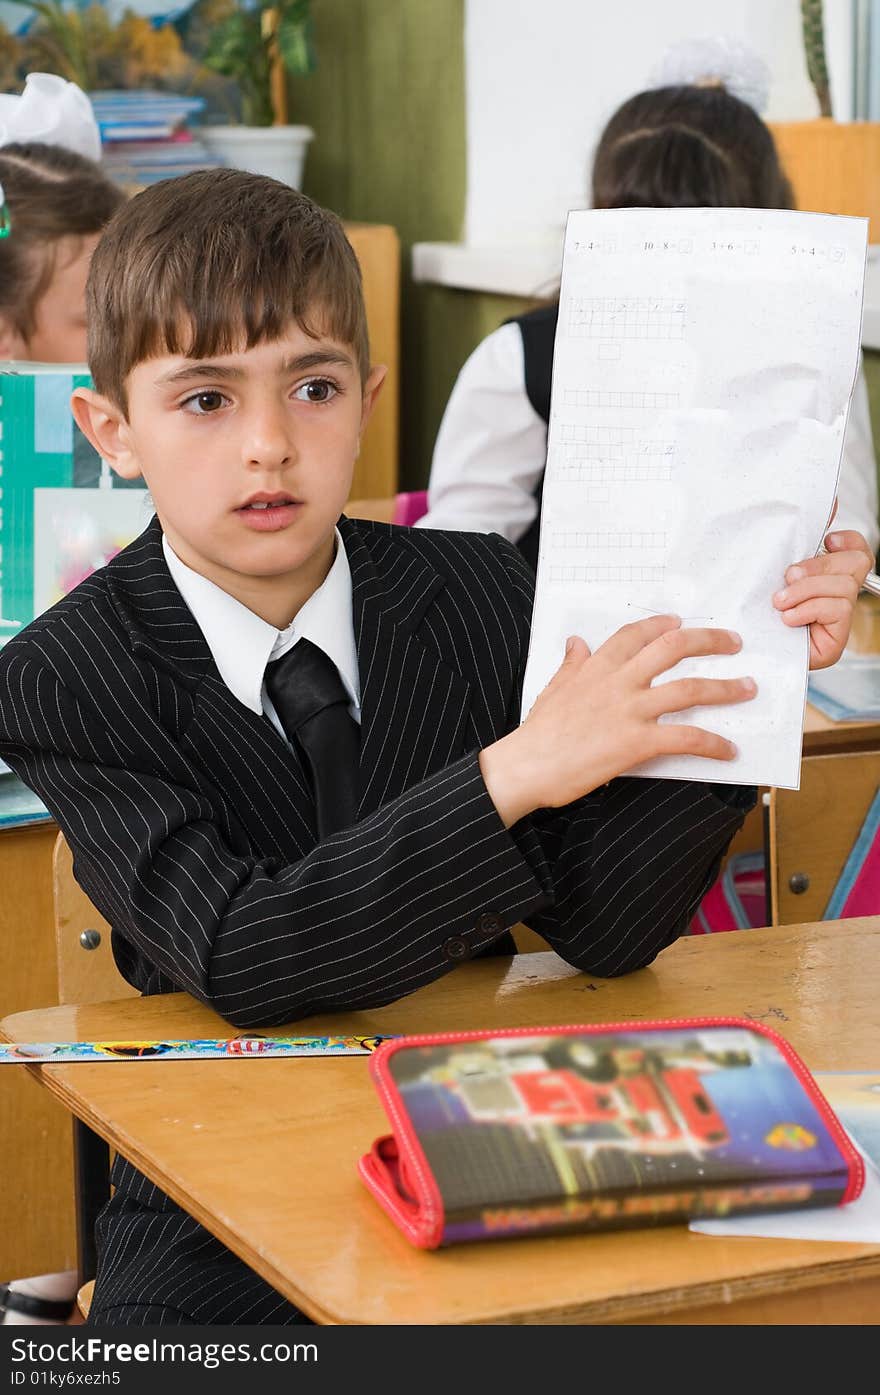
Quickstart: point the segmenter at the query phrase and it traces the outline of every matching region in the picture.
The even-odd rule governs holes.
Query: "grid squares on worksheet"
[[[589,484],[593,485],[653,482],[669,482],[672,478],[672,462],[661,461],[655,464],[633,458],[628,458],[619,462],[603,459],[595,464],[578,460],[560,460],[548,465],[547,474],[549,478],[564,483]]]
[[[669,535],[664,531],[645,531],[605,532],[555,529],[552,535],[553,548],[577,548],[583,550],[592,550],[630,548],[646,549],[651,548],[666,547]]]
[[[594,338],[606,340],[645,340],[649,339],[678,340],[683,339],[686,307],[683,301],[645,297],[599,297],[595,298],[573,298],[569,304],[568,333],[572,338]]]
[[[549,571],[549,579],[551,583],[587,582],[629,582],[633,581],[660,582],[665,578],[665,566],[636,565],[566,564],[551,564]]]
[[[668,410],[676,409],[680,404],[680,393],[628,391],[608,391],[593,389],[579,389],[565,388],[563,392],[563,405],[568,406],[619,409],[645,409]]]

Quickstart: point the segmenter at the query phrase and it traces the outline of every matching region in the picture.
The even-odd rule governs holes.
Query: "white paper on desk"
[[[688,1224],[691,1230],[704,1234],[842,1241],[880,1244],[880,1084],[880,1072],[818,1072],[813,1077],[865,1162],[865,1181],[862,1193],[856,1200],[846,1205],[718,1219],[693,1220]]]
[[[693,209],[575,211],[568,218],[555,352],[536,597],[522,708],[523,718],[562,660],[566,636],[580,633],[593,650],[623,624],[658,612],[678,613],[688,625],[732,628],[744,636],[739,655],[688,660],[663,677],[753,675],[759,696],[740,707],[696,709],[664,719],[700,724],[733,740],[740,752],[733,762],[667,756],[634,769],[629,774],[798,787],[808,648],[806,630],[786,628],[771,602],[788,564],[817,552],[832,509],[849,401],[857,373],[867,232],[866,219],[784,211]]]
[[[689,1229],[698,1233],[717,1236],[741,1236],[864,1243],[880,1243],[880,1176],[866,1154],[862,1152],[865,1165],[865,1183],[862,1193],[856,1200],[841,1206],[740,1216],[724,1219],[700,1219],[689,1221]]]

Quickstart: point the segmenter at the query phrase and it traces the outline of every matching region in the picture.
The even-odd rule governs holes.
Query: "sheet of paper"
[[[566,636],[580,633],[593,650],[623,624],[655,613],[676,612],[687,625],[733,628],[745,639],[740,655],[688,661],[663,677],[752,675],[760,688],[756,699],[739,707],[698,709],[670,718],[723,733],[740,751],[734,762],[664,756],[629,774],[798,787],[808,651],[806,631],[786,627],[771,603],[788,564],[816,553],[832,510],[849,401],[857,373],[867,234],[866,220],[790,211],[694,209],[630,210],[572,212],[567,227],[556,342],[536,598],[522,709],[523,718],[562,660]]]
[[[880,1243],[880,1175],[864,1154],[866,1174],[864,1189],[860,1197],[846,1206],[735,1217],[723,1220],[694,1220],[689,1223],[689,1230],[703,1234],[729,1237],[734,1236],[867,1243]]]
[[[864,1188],[860,1197],[846,1206],[736,1217],[722,1220],[697,1220],[690,1222],[689,1229],[711,1235],[843,1241],[861,1243],[880,1243],[880,1073],[823,1073],[815,1075],[817,1082],[862,1155],[866,1171]]]

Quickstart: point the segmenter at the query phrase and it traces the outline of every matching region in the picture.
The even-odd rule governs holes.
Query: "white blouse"
[[[533,492],[546,463],[547,425],[535,411],[526,394],[522,335],[517,323],[502,325],[479,344],[463,367],[454,386],[438,432],[428,488],[428,511],[415,526],[498,533],[515,543],[523,536],[538,512]],[[866,382],[860,365],[846,429],[838,488],[838,510],[833,527],[860,531],[875,552],[879,542],[877,477]]]

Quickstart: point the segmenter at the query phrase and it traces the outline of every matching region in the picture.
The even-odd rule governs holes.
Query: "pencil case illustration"
[[[840,1204],[856,1198],[863,1185],[863,1163],[803,1062],[778,1033],[737,1017],[401,1037],[378,1047],[368,1066],[393,1128],[359,1161],[360,1176],[379,1203],[412,1243],[425,1248],[484,1238],[660,1224],[689,1218]]]

